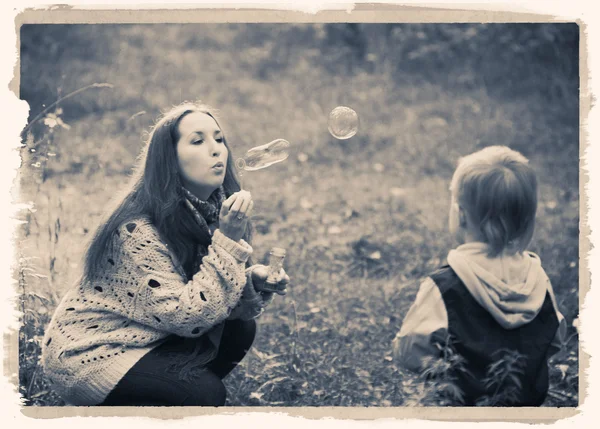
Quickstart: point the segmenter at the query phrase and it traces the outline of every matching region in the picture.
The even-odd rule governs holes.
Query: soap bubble
[[[356,112],[351,108],[343,106],[338,106],[332,110],[329,116],[328,127],[330,134],[334,137],[341,140],[352,138],[357,133],[359,120]]]
[[[240,170],[244,170],[246,166],[246,163],[244,159],[242,158],[238,158],[236,162],[236,167]]]
[[[263,169],[275,164],[283,161],[289,157],[290,148],[290,144],[287,140],[281,139],[277,139],[264,145],[255,147],[247,151],[244,158],[240,158],[236,161],[236,165],[239,170],[252,171]]]

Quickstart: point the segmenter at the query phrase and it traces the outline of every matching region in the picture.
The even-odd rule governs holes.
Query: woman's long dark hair
[[[209,115],[218,122],[210,107],[200,103],[186,102],[171,109],[162,115],[151,130],[148,140],[140,156],[130,184],[125,190],[125,195],[117,201],[117,206],[100,225],[92,239],[85,254],[83,277],[91,281],[101,270],[114,234],[119,227],[127,222],[140,217],[148,218],[157,229],[161,238],[169,247],[183,267],[189,267],[195,255],[195,249],[197,242],[208,246],[210,239],[204,229],[199,226],[193,215],[185,205],[185,197],[182,191],[176,145],[179,138],[178,125],[182,118],[190,113],[199,112]],[[223,186],[226,198],[241,189],[240,183],[236,173],[232,154],[222,129],[224,142],[229,152]],[[251,244],[252,229],[249,222],[244,239]]]

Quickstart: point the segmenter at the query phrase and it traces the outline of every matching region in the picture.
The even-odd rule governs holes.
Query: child
[[[547,361],[565,339],[566,322],[557,308],[551,284],[537,255],[525,250],[533,235],[537,202],[537,183],[535,175],[526,158],[507,147],[491,146],[461,159],[452,179],[449,230],[461,245],[448,253],[448,264],[431,275],[423,282],[394,342],[394,358],[403,366],[414,371],[421,371],[428,357],[440,357],[444,344],[449,344],[463,359],[463,368],[452,373],[464,396],[464,405],[474,405],[483,398],[495,394],[498,386],[485,385],[491,364],[514,352],[521,356],[513,398],[495,405],[526,406],[540,406],[545,399],[549,386]]]

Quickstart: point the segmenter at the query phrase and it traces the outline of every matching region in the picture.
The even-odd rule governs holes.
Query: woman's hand
[[[250,192],[242,190],[231,195],[227,200],[223,202],[220,212],[219,221],[219,228],[222,233],[233,241],[238,242],[244,235],[248,223],[248,219],[254,204]]]
[[[290,279],[283,268],[281,269],[277,280],[277,284],[274,285],[265,283],[268,276],[268,267],[264,265],[254,265],[251,272],[253,284],[256,290],[266,292],[274,292],[280,295],[285,295],[287,292],[286,288],[290,281]]]

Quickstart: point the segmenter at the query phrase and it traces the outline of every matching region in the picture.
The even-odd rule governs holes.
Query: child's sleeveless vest
[[[466,360],[464,367],[467,371],[456,371],[457,384],[463,392],[465,405],[475,405],[476,401],[487,395],[492,396],[496,390],[497,385],[486,387],[485,379],[490,365],[502,358],[507,351],[515,351],[524,356],[521,374],[517,373],[521,388],[516,395],[518,399],[514,403],[503,400],[493,405],[502,406],[538,406],[542,404],[547,394],[549,384],[547,355],[559,324],[551,299],[548,292],[539,314],[530,322],[514,329],[505,329],[474,299],[462,281],[449,266],[445,266],[430,276],[438,287],[446,307],[448,318],[448,330],[454,350]]]

